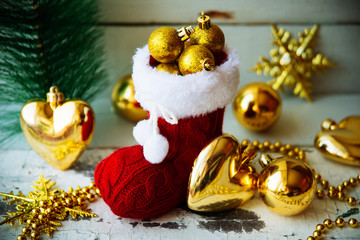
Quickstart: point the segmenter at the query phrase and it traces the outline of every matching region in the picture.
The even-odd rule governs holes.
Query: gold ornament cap
[[[325,119],[327,120],[322,121],[321,126],[322,130],[334,130],[337,126],[337,122],[333,121],[335,120],[329,119]]]
[[[201,14],[201,16],[197,18],[199,28],[202,29],[209,29],[211,26],[211,21],[209,16],[204,14],[204,11],[202,11]]]
[[[57,86],[52,86],[47,94],[47,101],[50,105],[53,110],[54,110],[60,105],[64,102],[64,95],[61,91],[60,93],[59,90]]]
[[[178,35],[182,42],[183,40],[183,42],[189,39],[191,34],[196,30],[191,26],[187,26],[189,27],[182,26],[184,27],[181,27],[177,29]]]

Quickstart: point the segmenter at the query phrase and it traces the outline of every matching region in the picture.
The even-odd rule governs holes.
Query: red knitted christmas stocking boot
[[[186,199],[188,178],[194,161],[201,150],[212,140],[222,134],[224,107],[231,102],[236,92],[239,78],[237,53],[227,50],[228,60],[211,72],[200,72],[184,76],[179,76],[157,71],[148,64],[150,55],[147,46],[138,50],[134,57],[133,77],[137,99],[140,103],[150,114],[150,118],[138,123],[134,130],[134,136],[140,145],[119,149],[99,163],[95,171],[95,181],[102,194],[104,200],[115,214],[122,217],[140,219],[157,217],[171,210]]]

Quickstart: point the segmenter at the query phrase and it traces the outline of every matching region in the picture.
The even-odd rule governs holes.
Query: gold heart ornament
[[[89,144],[93,136],[95,120],[95,115],[90,105],[84,101],[80,100],[65,100],[63,94],[59,92],[57,87],[53,86],[47,94],[47,100],[39,99],[31,100],[23,106],[20,115],[20,123],[25,137],[32,148],[44,159],[57,169],[64,170],[70,167],[81,155]]]
[[[250,146],[241,146],[233,135],[225,134],[214,140],[201,151],[194,163],[193,169],[189,179],[187,202],[189,208],[196,211],[203,211],[207,212],[216,211],[221,211],[235,208],[253,197],[256,190],[257,178],[257,172],[249,163],[256,155],[255,149]]]
[[[330,119],[324,120],[321,125],[322,129],[315,138],[314,143],[316,148],[326,157],[335,161],[351,165],[360,166],[360,116],[350,116],[342,120],[338,125],[335,121]]]

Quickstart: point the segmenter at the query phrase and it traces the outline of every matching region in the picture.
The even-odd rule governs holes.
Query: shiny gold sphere
[[[181,74],[178,66],[176,62],[174,63],[161,63],[158,65],[156,67],[157,70],[163,72],[167,72],[171,74],[181,75],[179,74]]]
[[[206,47],[211,51],[214,53],[223,49],[225,44],[225,37],[223,32],[217,25],[213,24],[211,24],[209,28],[200,28],[199,26],[195,27],[195,31],[190,35],[190,41],[192,45],[201,45]]]
[[[288,216],[297,214],[305,210],[311,203],[316,193],[316,182],[313,173],[308,165],[302,161],[287,157],[283,157],[275,159],[271,159],[268,155],[262,155],[261,162],[264,167],[260,173],[258,179],[258,192],[261,199],[269,209],[281,215],[288,215]]]
[[[175,61],[181,53],[183,49],[184,45],[180,38],[179,39],[177,30],[171,27],[161,27],[153,31],[148,40],[148,45],[149,51],[152,57],[158,61],[164,63],[169,63]]]
[[[214,57],[211,51],[205,47],[200,45],[191,45],[184,49],[183,53],[180,56],[178,60],[178,65],[181,73],[184,75],[190,74],[205,70],[209,71],[213,70],[215,66],[215,62]]]
[[[116,112],[121,116],[130,121],[135,122],[142,120],[147,118],[147,112],[143,110],[139,103],[135,100],[135,92],[132,78],[130,74],[119,79],[116,83],[113,88],[111,97],[112,103]]]
[[[245,128],[254,131],[262,131],[267,129],[273,125],[277,121],[280,116],[282,108],[282,103],[281,99],[279,95],[272,87],[265,83],[259,82],[255,82],[246,85],[239,90],[237,95],[233,103],[233,111],[236,118],[241,125]]]

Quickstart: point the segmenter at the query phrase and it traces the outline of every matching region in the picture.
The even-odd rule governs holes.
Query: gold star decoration
[[[258,75],[264,74],[265,75],[269,75],[274,78],[268,82],[275,90],[279,89],[284,92],[284,87],[293,88],[293,94],[305,99],[310,102],[312,101],[310,94],[312,82],[311,83],[310,79],[314,71],[319,73],[325,70],[329,67],[336,65],[329,61],[328,58],[319,53],[315,54],[312,48],[315,45],[313,41],[315,35],[318,29],[318,25],[314,25],[311,30],[305,28],[304,32],[298,32],[299,40],[292,38],[290,33],[281,28],[279,29],[274,25],[272,25],[272,33],[274,40],[271,44],[277,47],[270,50],[271,61],[264,57],[260,57],[261,63],[257,63],[250,71],[256,71]]]
[[[63,225],[57,220],[65,220],[69,213],[75,220],[78,216],[85,217],[97,217],[97,215],[89,212],[92,210],[87,209],[86,201],[93,202],[96,197],[95,195],[101,196],[98,188],[92,182],[89,186],[81,188],[78,186],[76,190],[70,187],[68,193],[60,189],[51,189],[56,183],[40,175],[39,180],[34,182],[36,185],[32,186],[36,190],[29,192],[28,196],[26,196],[20,191],[15,195],[12,190],[9,194],[4,193],[0,193],[3,198],[2,201],[9,201],[6,203],[10,205],[15,204],[17,211],[13,212],[7,212],[8,216],[1,216],[5,220],[0,223],[0,225],[7,224],[14,225],[17,220],[21,224],[26,224],[26,226],[22,228],[22,233],[16,238],[19,240],[25,240],[29,237],[31,239],[39,239],[41,232],[45,232],[50,237],[57,228],[55,227]]]

